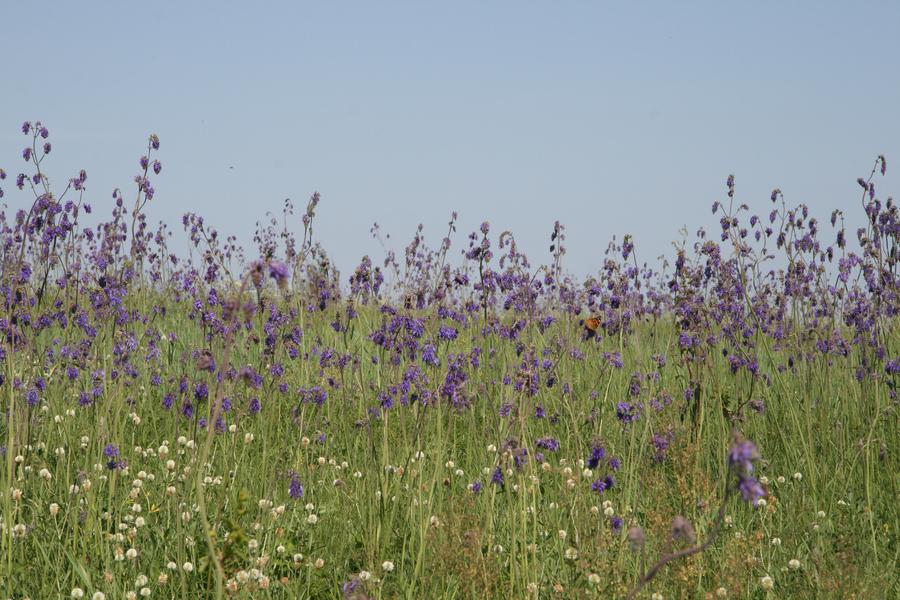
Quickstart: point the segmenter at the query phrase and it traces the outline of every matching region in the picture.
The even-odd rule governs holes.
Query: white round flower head
[[[757,507],[761,508],[765,508],[767,505],[767,501],[763,498],[761,498],[757,500]]]
[[[92,600],[105,600],[106,598],[105,594],[100,591],[96,591],[92,596]]]
[[[149,597],[152,593],[149,587],[143,587],[140,591],[140,596],[145,597]]]
[[[176,570],[177,568],[176,562],[170,561],[167,564],[167,569],[172,570]]]
[[[780,546],[782,542],[780,538],[778,537],[774,537],[773,539],[772,537],[771,544],[774,546]]]
[[[615,512],[613,508],[610,506],[604,509],[604,515],[608,517],[610,517],[614,516]]]
[[[558,536],[561,540],[565,540],[567,536],[567,534],[566,530],[559,530],[558,532]]]
[[[313,513],[308,516],[307,521],[310,524],[315,524],[318,522],[318,518],[316,514]]]
[[[663,596],[661,593],[655,592],[651,595],[651,600],[663,600]]]
[[[185,572],[189,573],[193,571],[194,567],[192,563],[190,562],[185,562],[182,567]]]
[[[314,566],[318,569],[320,569],[324,567],[325,563],[325,561],[321,558],[317,558],[314,564]]]
[[[147,585],[148,581],[148,579],[146,575],[140,574],[136,579],[135,583],[135,587],[142,587]]]
[[[819,510],[821,511],[818,511],[816,516],[821,519],[825,518],[826,516],[826,515],[825,511]]]
[[[358,575],[359,579],[363,581],[367,581],[371,579],[371,573],[367,571],[363,570],[364,571],[360,571]]]
[[[588,577],[588,581],[593,585],[597,585],[600,583],[601,579],[599,575],[595,573],[591,573]]]
[[[795,472],[793,475],[793,479],[798,482],[802,480],[802,473],[798,472]]]
[[[578,551],[574,548],[570,547],[566,549],[565,554],[565,558],[569,560],[574,560],[578,558]]]
[[[727,597],[727,589],[724,587],[718,587],[716,591],[716,596],[722,598]]]
[[[382,569],[386,572],[392,572],[394,569],[394,563],[391,561],[387,560],[382,563]]]
[[[74,587],[70,593],[70,597],[75,599],[79,599],[84,597],[84,592],[81,588],[77,587]]]
[[[774,580],[770,576],[766,575],[760,579],[760,584],[761,588],[765,591],[771,591],[774,587]]]
[[[800,568],[801,564],[799,560],[795,559],[791,559],[788,563],[788,567],[792,570],[796,570]]]
[[[786,478],[783,476],[778,476],[776,480],[778,484],[783,484],[786,482]]]

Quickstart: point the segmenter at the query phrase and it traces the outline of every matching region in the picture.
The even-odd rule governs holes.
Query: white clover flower
[[[788,567],[792,570],[796,570],[800,568],[801,564],[799,560],[795,559],[791,559],[788,563]]]
[[[71,590],[70,597],[74,599],[79,599],[84,597],[84,592],[81,588],[77,587],[76,587]]]
[[[135,583],[135,587],[141,587],[146,586],[149,580],[148,579],[146,575],[141,574],[136,578]]]
[[[382,570],[386,572],[391,572],[393,571],[395,566],[393,562],[389,560],[387,560],[382,563]]]
[[[92,600],[106,600],[106,597],[104,593],[100,591],[96,591],[92,596]]]
[[[149,587],[143,587],[140,591],[140,596],[143,597],[149,597],[152,593]]]
[[[312,512],[307,518],[307,522],[312,525],[314,525],[318,522],[318,518],[316,514]]]
[[[801,472],[795,472],[793,475],[793,479],[798,482],[802,480],[803,477]]]
[[[727,597],[727,589],[724,587],[718,587],[716,591],[716,596],[722,598]]]
[[[567,534],[566,530],[562,530],[562,529],[558,531],[558,535],[559,539],[564,540],[567,538]]]
[[[778,484],[783,484],[786,482],[786,478],[783,476],[779,476],[776,480]]]
[[[44,468],[43,468],[39,471],[38,475],[43,479],[48,482],[52,479],[52,475],[48,469]]]
[[[487,452],[490,453],[496,453],[497,451],[497,447],[493,444],[489,444],[487,447]]]
[[[774,546],[780,546],[782,542],[782,541],[779,537],[775,537],[771,539],[771,544]]]
[[[818,511],[816,516],[821,519],[823,519],[827,516],[826,515],[825,511],[819,510],[821,511]]]
[[[774,587],[774,580],[770,576],[766,575],[760,579],[760,584],[761,588],[765,591],[771,591]]]
[[[126,556],[129,560],[133,560],[137,558],[138,554],[137,550],[134,548],[128,548],[130,549],[126,552]]]
[[[254,439],[254,434],[249,432],[245,434],[244,439],[244,443],[246,444],[250,444]]]
[[[324,567],[325,563],[325,561],[321,558],[317,558],[314,564],[315,568],[320,569]]]
[[[60,509],[59,505],[58,504],[54,502],[49,505],[49,511],[50,515],[56,517]]]
[[[194,565],[190,562],[185,562],[182,567],[185,572],[190,573],[194,570]]]
[[[170,560],[167,564],[166,568],[170,570],[176,570],[177,568],[177,566],[175,562],[171,561]]]
[[[599,575],[595,573],[590,573],[588,576],[588,580],[590,584],[594,585],[598,585],[601,581],[601,579]]]
[[[578,557],[578,552],[575,548],[571,547],[570,547],[566,549],[565,554],[565,558],[569,560],[576,560]]]
[[[250,551],[254,551],[258,549],[259,545],[259,543],[256,539],[252,539],[248,541],[248,548]]]

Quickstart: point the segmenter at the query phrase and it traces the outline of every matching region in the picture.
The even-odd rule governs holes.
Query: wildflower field
[[[527,259],[509,231],[456,232],[456,215],[434,245],[418,230],[404,251],[363,259],[352,273],[338,273],[313,234],[320,196],[257,227],[255,248],[240,248],[199,215],[187,213],[181,224],[151,224],[146,211],[155,202],[153,180],[164,175],[159,138],[150,136],[129,190],[91,190],[87,173],[52,175],[50,133],[42,123],[24,123],[22,156],[3,151],[8,171],[0,170],[2,247],[0,482],[0,592],[3,598],[706,598],[900,598],[898,527],[900,311],[900,214],[895,203],[875,192],[887,165],[881,156],[859,181],[859,196],[820,217],[774,191],[770,198],[745,207],[731,176],[713,207],[720,229],[694,232],[663,261],[641,262],[630,235],[597,251],[597,272],[576,276],[565,270],[565,227],[557,222],[548,233],[546,255]]]

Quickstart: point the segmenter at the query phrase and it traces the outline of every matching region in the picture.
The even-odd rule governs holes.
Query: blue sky
[[[789,201],[808,203],[824,222],[832,208],[857,209],[859,198],[856,176],[867,175],[878,153],[888,156],[888,177],[878,183],[879,193],[897,192],[900,148],[900,2],[844,2],[316,2],[157,2],[48,3],[40,12],[27,3],[5,3],[0,21],[3,84],[0,88],[0,165],[13,174],[21,170],[21,121],[39,119],[49,126],[54,147],[49,173],[60,184],[82,167],[88,171],[88,198],[100,212],[108,212],[112,188],[129,189],[149,133],[160,135],[163,173],[155,179],[151,221],[166,220],[180,232],[180,216],[188,209],[202,214],[224,234],[235,234],[249,246],[255,221],[290,197],[301,207],[315,189],[322,194],[316,233],[347,276],[361,255],[384,256],[368,230],[377,220],[399,253],[420,221],[435,246],[453,209],[461,214],[456,250],[484,219],[497,231],[512,229],[535,265],[548,261],[548,239],[555,219],[568,226],[567,268],[580,276],[597,270],[610,237],[634,234],[640,259],[651,260],[670,249],[682,225],[714,227],[710,204],[723,196],[726,176],[736,174],[739,198],[767,213],[770,189],[780,186]],[[6,185],[8,205],[22,206],[27,198]]]

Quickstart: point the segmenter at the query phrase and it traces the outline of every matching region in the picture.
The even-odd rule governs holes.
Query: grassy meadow
[[[168,230],[146,224],[159,140],[152,135],[137,180],[137,203],[115,196],[110,207],[87,209],[84,172],[53,192],[40,155],[44,127],[27,124],[29,172],[12,187],[3,217],[2,422],[0,589],[4,598],[620,598],[896,598],[900,592],[898,554],[900,449],[896,391],[900,337],[897,326],[896,208],[878,203],[864,179],[863,210],[872,217],[855,250],[843,234],[843,215],[832,219],[841,235],[820,232],[803,207],[791,208],[773,191],[774,217],[757,219],[735,204],[733,178],[723,193],[722,230],[679,249],[668,267],[638,263],[630,236],[609,248],[596,275],[576,279],[564,270],[564,227],[554,226],[550,263],[532,267],[507,231],[495,236],[487,223],[466,238],[429,247],[419,231],[403,255],[363,261],[351,275],[339,275],[312,235],[318,195],[284,227],[262,226],[248,259],[195,214],[183,218],[191,256],[177,259]]]

